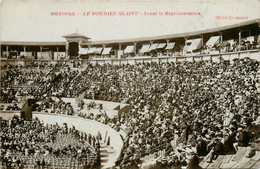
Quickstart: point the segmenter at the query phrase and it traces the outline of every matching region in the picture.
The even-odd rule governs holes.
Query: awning
[[[150,44],[143,44],[141,49],[139,53],[144,53],[148,52],[149,48],[150,48]]]
[[[166,45],[166,43],[160,43],[157,47],[157,49],[160,49],[165,47]]]
[[[134,51],[134,45],[128,45],[124,50],[124,54],[133,53]]]
[[[174,48],[175,44],[175,42],[169,42],[166,47],[165,49],[169,50]]]
[[[211,37],[207,42],[206,45],[209,46],[213,46],[218,44],[220,40],[220,36],[215,36]]]
[[[78,54],[87,54],[88,52],[88,48],[80,48]]]
[[[87,53],[90,54],[94,53],[94,52],[96,49],[96,47],[91,47],[88,51]]]
[[[251,44],[254,40],[254,36],[249,36],[251,37],[247,37],[246,40],[251,42]]]
[[[103,47],[97,47],[94,52],[96,54],[101,54],[103,49]]]
[[[193,39],[191,45],[190,44],[187,48],[187,51],[191,51],[190,52],[197,49],[201,47],[201,43],[202,39],[200,38],[196,39]]]
[[[160,44],[157,43],[153,43],[150,47],[148,51],[149,51],[149,52],[158,48],[156,47]]]
[[[106,55],[110,54],[110,52],[112,48],[113,47],[105,47],[102,53],[102,55]]]

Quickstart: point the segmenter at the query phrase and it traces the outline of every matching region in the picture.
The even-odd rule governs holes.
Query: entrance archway
[[[73,42],[69,43],[69,49],[68,49],[70,57],[72,58],[76,58],[74,57],[78,56],[79,49],[78,44],[77,42]]]

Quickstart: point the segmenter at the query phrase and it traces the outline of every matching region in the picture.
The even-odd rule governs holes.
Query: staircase
[[[104,168],[110,168],[114,166],[115,165],[113,161],[112,163],[109,159],[112,159],[109,157],[113,157],[115,153],[115,151],[110,146],[105,144],[106,143],[100,143],[100,151],[101,167]]]

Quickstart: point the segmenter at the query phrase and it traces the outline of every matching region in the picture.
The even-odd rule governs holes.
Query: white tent
[[[159,43],[159,46],[158,44],[157,49],[160,49],[165,47],[166,45],[166,43]]]
[[[96,47],[91,47],[88,51],[87,53],[90,54],[94,53],[96,49]]]
[[[218,44],[220,40],[220,36],[213,36],[207,41],[206,45],[208,46],[212,46],[211,47]]]
[[[187,48],[187,51],[193,52],[192,51],[197,49],[201,47],[202,45],[202,39],[200,38],[196,39],[193,39],[191,43]],[[185,42],[191,42],[189,40]]]
[[[113,47],[105,47],[102,53],[102,55],[106,55],[110,54],[110,52],[112,48]]]
[[[80,48],[78,54],[87,54],[88,52],[88,48]]]
[[[171,42],[167,43],[167,45],[165,49],[168,50],[173,49],[175,45],[175,42]]]
[[[251,42],[251,44],[254,40],[254,36],[249,36],[251,37],[247,37],[246,40]]]
[[[94,52],[96,54],[101,54],[103,49],[103,47],[97,47]]]
[[[133,53],[134,51],[134,45],[128,45],[124,50],[124,54]]]
[[[149,52],[158,48],[156,47],[160,44],[157,43],[153,43],[150,47],[148,51],[149,51]]]
[[[148,52],[149,48],[150,48],[150,44],[143,44],[141,49],[139,53],[144,53]]]

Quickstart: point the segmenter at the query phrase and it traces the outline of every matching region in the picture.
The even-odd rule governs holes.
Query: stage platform
[[[100,114],[105,113],[107,114],[109,118],[111,118],[123,112],[129,112],[131,108],[131,106],[130,105],[121,103],[113,102],[99,100],[83,99],[82,100],[84,103],[83,109],[79,108],[77,104],[76,98],[62,98],[60,99],[66,103],[70,103],[73,108],[74,111],[76,112],[80,112],[84,114],[89,114],[91,113],[95,115],[93,116]],[[94,102],[97,106],[94,108],[89,108],[89,106],[88,105],[93,103]],[[60,101],[59,100],[59,99],[55,97],[50,97],[56,102]],[[36,103],[40,105],[42,102],[43,101],[39,101]],[[102,105],[102,109],[98,106],[101,104]],[[47,109],[48,112],[50,112],[50,109]]]

